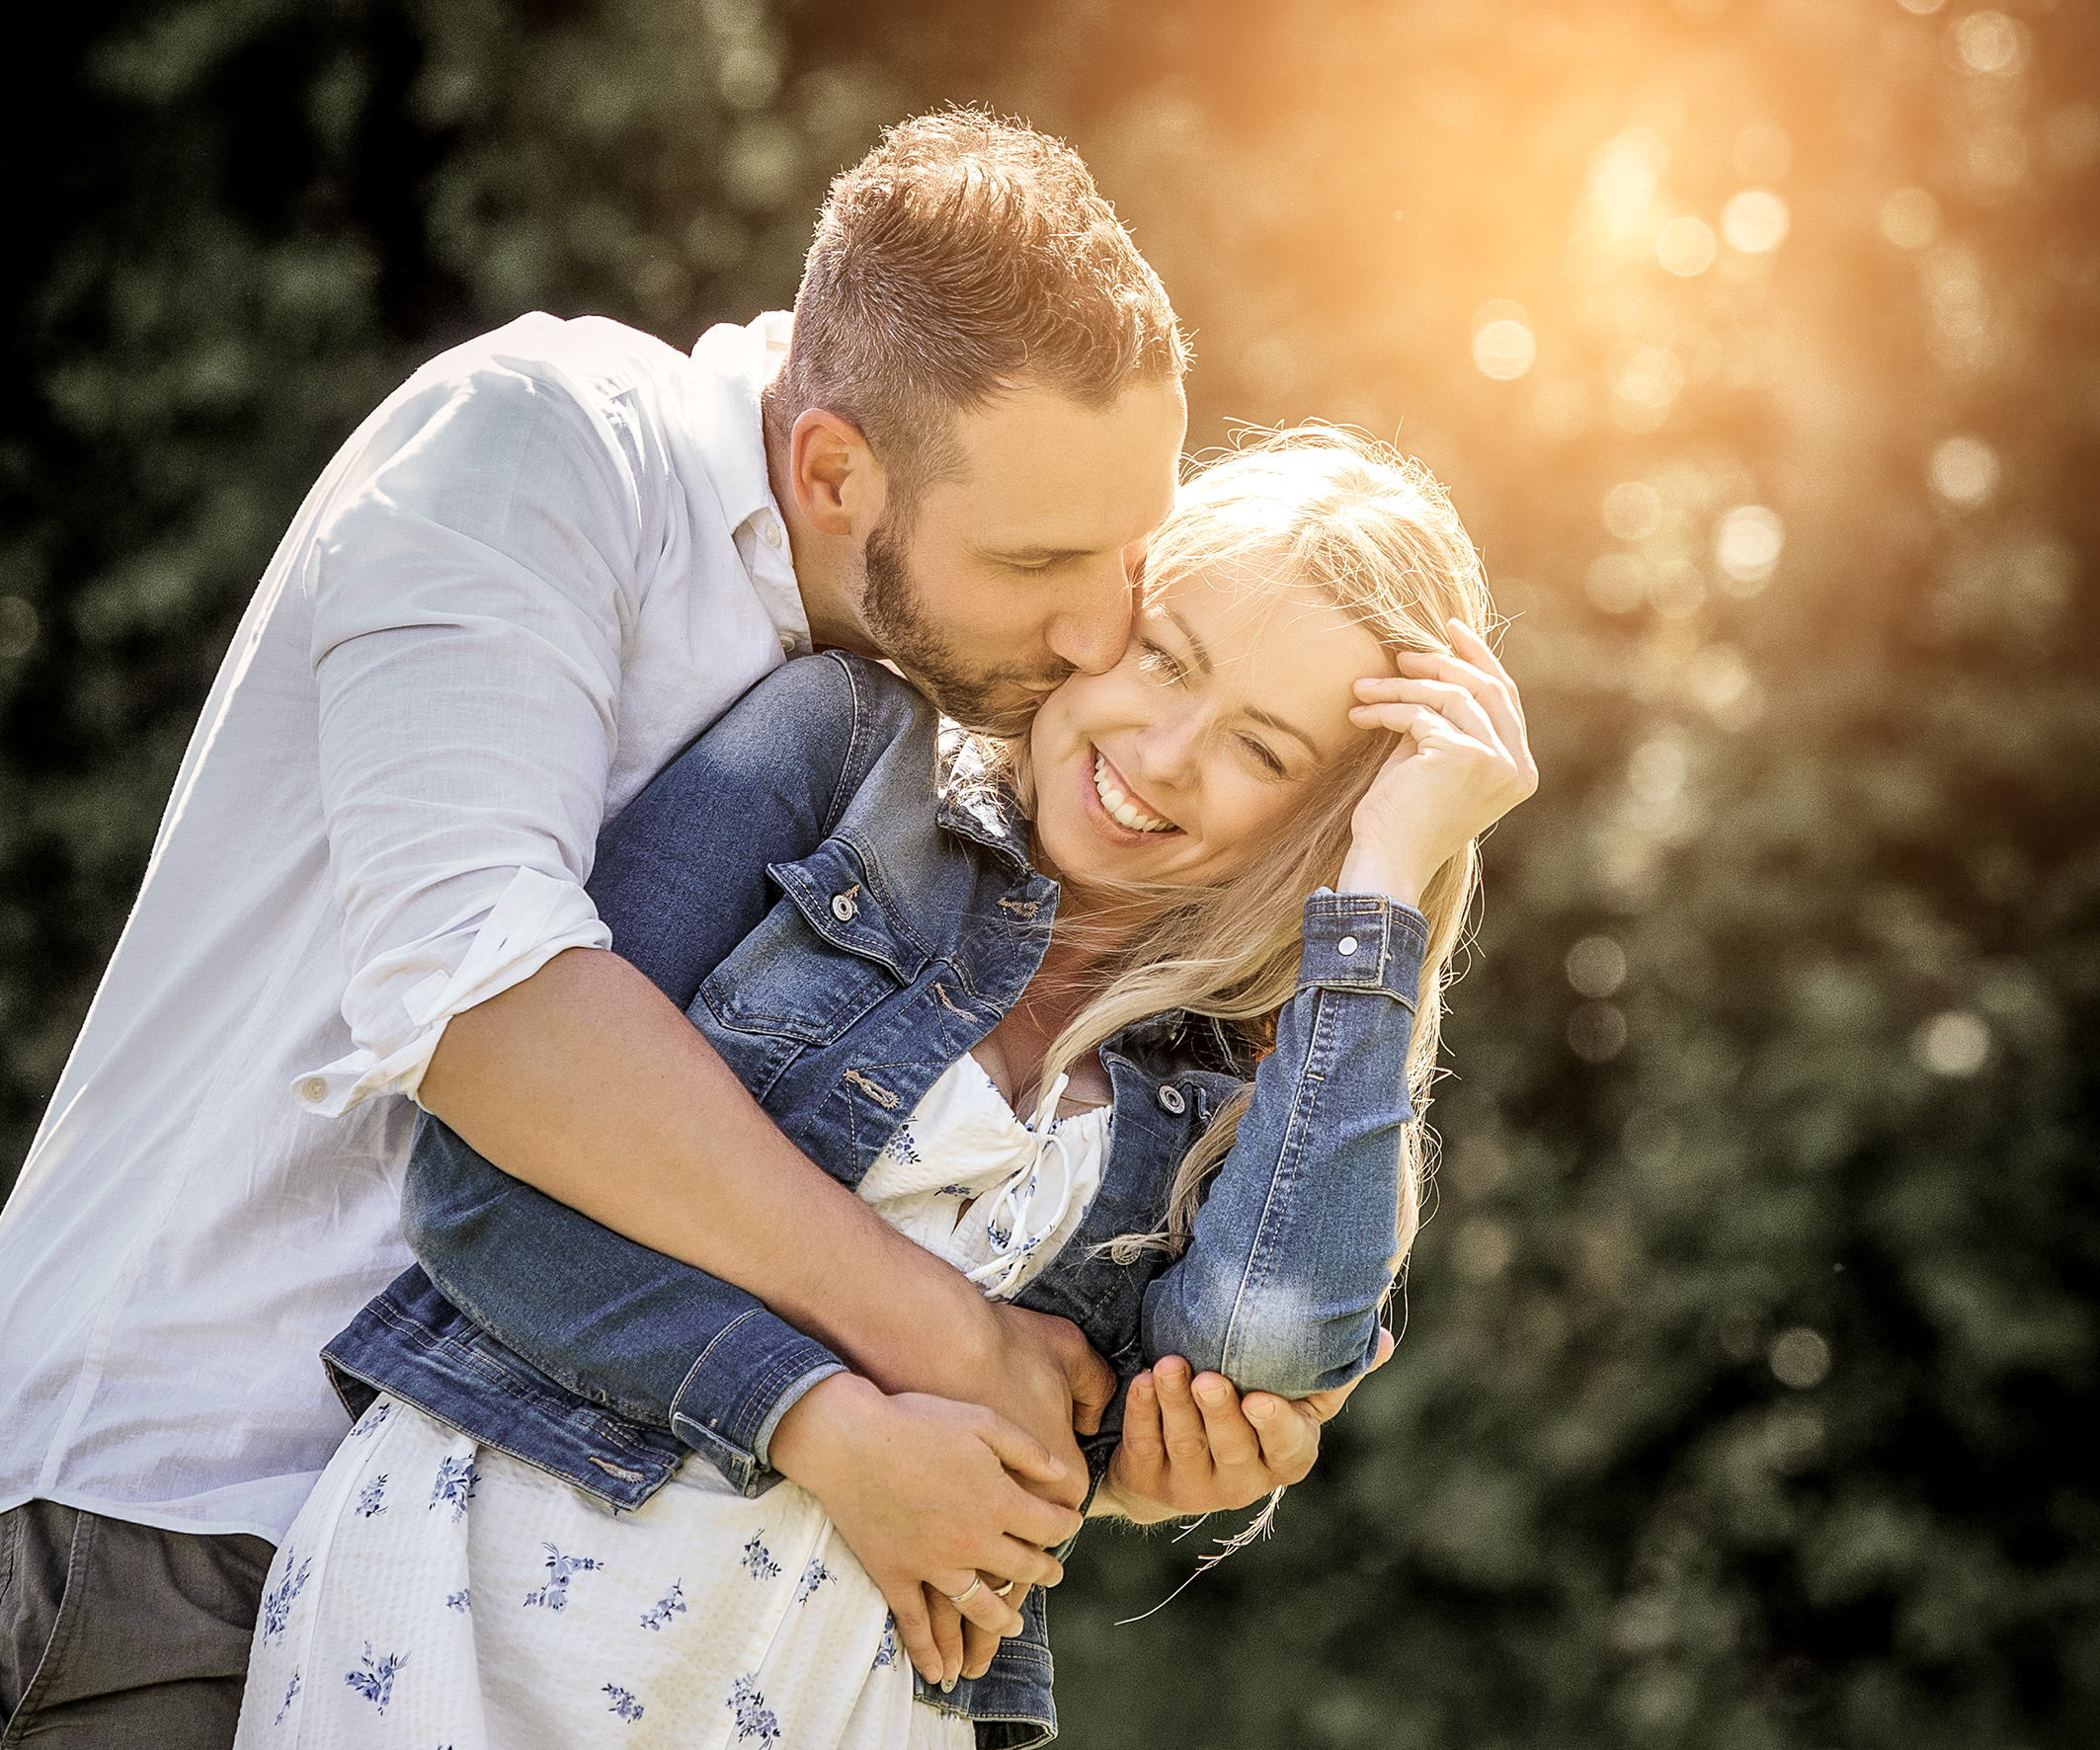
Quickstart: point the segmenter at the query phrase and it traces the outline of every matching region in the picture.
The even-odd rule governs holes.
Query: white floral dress
[[[704,1460],[689,1461],[638,1510],[616,1514],[600,1500],[383,1395],[345,1440],[288,1533],[267,1579],[235,1750],[576,1750],[601,1745],[754,1750],[966,1750],[975,1742],[968,1720],[914,1702],[914,1683],[880,1595],[810,1493],[786,1481],[754,1500],[738,1495]],[[1034,1125],[1022,1125],[973,1058],[963,1056],[934,1083],[858,1188],[891,1224],[1003,1299],[1017,1292],[1075,1232],[1098,1185],[1111,1124],[1106,1107],[1048,1124],[1063,1082],[1047,1091]]]

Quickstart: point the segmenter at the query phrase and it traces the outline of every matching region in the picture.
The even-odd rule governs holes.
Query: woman
[[[592,887],[619,944],[691,1016],[793,1141],[989,1293],[1073,1317],[1127,1383],[1166,1353],[1288,1396],[1342,1384],[1373,1363],[1382,1301],[1416,1227],[1421,1118],[1436,1051],[1441,991],[1476,879],[1475,836],[1534,785],[1515,691],[1484,641],[1492,610],[1476,557],[1438,489],[1418,468],[1327,432],[1288,434],[1205,470],[1156,539],[1131,651],[1109,675],[1075,676],[1045,702],[1021,751],[963,741],[937,810],[925,804],[937,728],[927,704],[875,666],[840,656],[791,665],[751,693],[607,831]],[[1052,1728],[1040,1592],[983,1679],[943,1693],[913,1677],[877,1590],[805,1489],[743,1487],[727,1431],[648,1357],[660,1330],[683,1367],[700,1335],[767,1315],[719,1286],[525,1192],[426,1120],[406,1196],[408,1230],[423,1261],[329,1349],[360,1419],[278,1554],[257,1633],[241,1745],[692,1743],[878,1746],[1040,1743]],[[1117,1498],[1113,1436],[1095,1443],[1100,1506]],[[967,1573],[935,1581],[951,1600],[1003,1589]],[[679,1462],[687,1445],[716,1456],[723,1474]]]

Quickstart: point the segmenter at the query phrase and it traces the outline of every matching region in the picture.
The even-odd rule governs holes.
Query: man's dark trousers
[[[226,1750],[236,1731],[253,1627],[273,1547],[255,1536],[193,1536],[166,1532],[42,1501],[33,1501],[0,1516],[0,1750],[33,1745],[55,1750]]]

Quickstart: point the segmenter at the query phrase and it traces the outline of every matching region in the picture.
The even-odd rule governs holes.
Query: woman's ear
[[[886,500],[886,477],[860,430],[852,422],[830,410],[811,408],[798,415],[790,438],[789,477],[798,512],[819,533],[863,537],[879,524]]]

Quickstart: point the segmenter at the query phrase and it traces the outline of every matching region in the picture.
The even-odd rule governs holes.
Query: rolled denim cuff
[[[1323,889],[1306,900],[1298,989],[1380,992],[1414,1011],[1428,940],[1428,926],[1420,912],[1383,895],[1335,893]]]
[[[745,1496],[760,1495],[780,1479],[767,1463],[768,1442],[782,1415],[820,1380],[848,1370],[827,1348],[761,1309],[742,1313],[714,1336],[694,1362],[671,1403],[671,1428],[682,1442],[703,1456]]]

